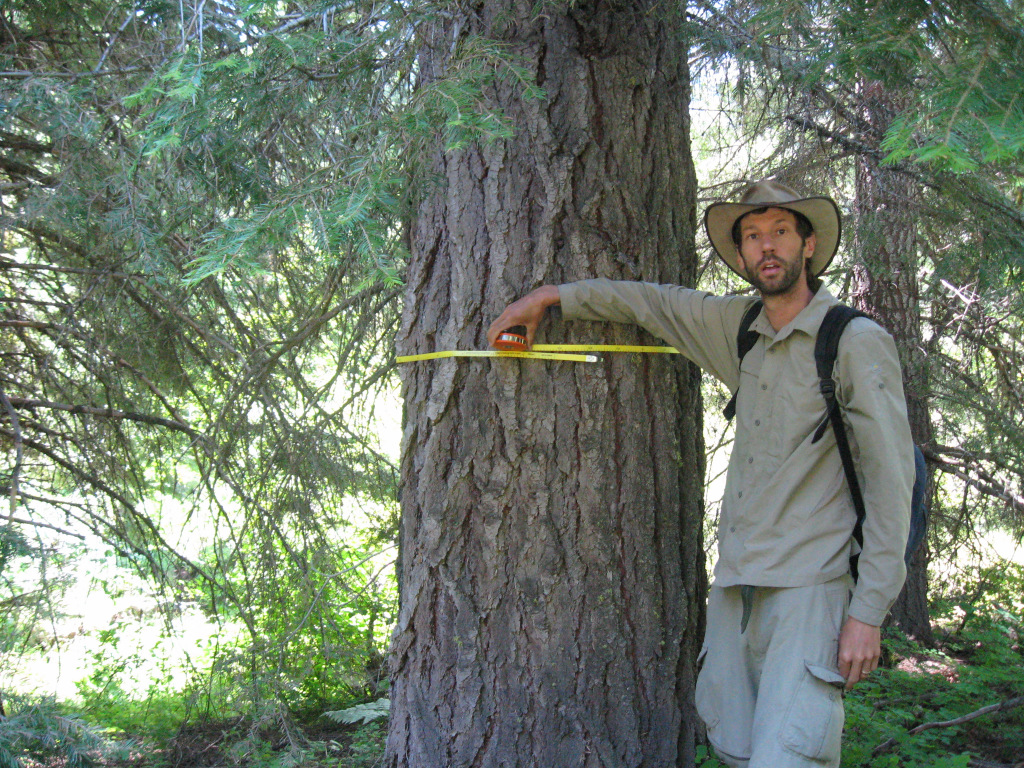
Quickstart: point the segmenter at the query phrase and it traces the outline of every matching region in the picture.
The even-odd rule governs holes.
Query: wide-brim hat
[[[725,202],[712,204],[706,209],[704,219],[705,227],[712,245],[718,255],[734,272],[747,279],[740,264],[736,246],[732,237],[732,229],[737,219],[749,212],[763,208],[783,208],[801,213],[811,222],[816,238],[816,247],[810,259],[810,272],[815,276],[820,275],[827,267],[837,252],[841,236],[841,215],[835,202],[827,196],[803,196],[787,186],[775,181],[760,181],[749,187],[738,202]]]

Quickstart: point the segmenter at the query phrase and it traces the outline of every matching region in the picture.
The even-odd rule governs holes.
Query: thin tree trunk
[[[698,728],[693,706],[694,660],[701,641],[706,583],[701,539],[703,455],[698,375],[679,358],[613,354],[598,364],[505,360],[445,360],[402,367],[406,411],[402,470],[401,609],[392,647],[392,710],[387,766],[692,766]],[[598,276],[691,284],[695,274],[695,182],[689,150],[687,49],[680,10],[651,2],[554,5],[487,0],[437,25],[421,62],[425,81],[443,74],[460,34],[499,38],[532,69],[546,97],[524,101],[515,84],[498,84],[492,97],[516,126],[514,139],[438,155],[435,170],[443,180],[421,204],[414,224],[405,311],[399,335],[399,353],[483,347],[487,325],[508,302],[538,285]],[[632,327],[562,323],[556,310],[541,331],[551,341],[654,343]]]
[[[911,177],[880,165],[874,156],[861,155],[857,163],[857,244],[861,260],[855,269],[854,304],[875,317],[892,333],[902,362],[908,412],[913,439],[920,444],[930,443],[933,437],[928,405],[928,367],[922,339],[919,292],[917,278],[917,228],[913,203],[916,198],[915,184]],[[892,610],[893,619],[902,630],[928,646],[933,642],[927,602],[927,547],[922,545],[908,569],[907,582]],[[870,84],[864,89],[863,116],[879,142],[899,108],[898,99],[883,90],[880,85]]]

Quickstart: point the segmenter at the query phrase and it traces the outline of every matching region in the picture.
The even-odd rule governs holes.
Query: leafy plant
[[[878,670],[870,681],[858,685],[846,700],[847,719],[842,764],[850,767],[965,768],[975,755],[1005,763],[1024,753],[1024,650],[1021,645],[1024,629],[1015,568],[1005,568],[1006,578],[993,583],[986,599],[973,599],[967,616],[957,602],[946,602],[947,610],[938,621],[958,631],[948,634],[940,650],[925,649],[897,634],[887,637],[884,644],[895,661],[891,668]]]
[[[386,747],[387,729],[386,725],[380,722],[373,722],[359,728],[353,733],[348,752],[348,756],[342,758],[339,764],[339,768],[372,768],[380,764]]]
[[[713,750],[705,746],[697,746],[696,751],[696,765],[699,768],[724,768],[724,764],[714,756]]]
[[[360,722],[366,724],[376,719],[388,717],[390,712],[390,699],[382,698],[375,701],[357,705],[341,710],[324,712],[325,716],[339,723],[350,724]]]

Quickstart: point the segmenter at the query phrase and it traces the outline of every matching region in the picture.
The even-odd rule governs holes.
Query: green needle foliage
[[[373,395],[394,388],[392,349],[407,251],[408,214],[424,186],[438,183],[427,148],[440,136],[443,148],[509,135],[502,115],[481,108],[483,92],[499,85],[530,89],[515,62],[501,46],[463,34],[443,43],[457,53],[450,75],[416,87],[424,23],[447,10],[443,4],[383,2],[302,3],[218,0],[212,2],[13,0],[0,8],[0,403],[19,418],[0,422],[6,491],[24,526],[94,535],[164,590],[173,603],[196,600],[208,616],[241,629],[241,639],[224,642],[207,662],[221,680],[236,680],[250,700],[272,699],[316,711],[376,693],[383,643],[396,606],[391,564],[397,524],[395,466],[380,446]]]
[[[1017,64],[1024,55],[1024,13],[1018,4],[991,0],[928,2],[923,0],[843,3],[763,3],[742,1],[697,4],[700,61],[722,61],[725,56],[739,64],[736,83],[743,95],[756,73],[777,72],[777,84],[785,83],[812,98],[831,92],[834,115],[821,127],[838,128],[852,150],[857,143],[866,148],[862,134],[868,126],[845,97],[866,88],[897,90],[907,95],[904,109],[889,128],[882,146],[892,164],[909,159],[952,174],[1002,166],[1019,180],[1019,169],[1024,163],[1024,76]]]
[[[14,701],[15,712],[9,717],[0,716],[0,767],[5,768],[24,768],[26,759],[45,762],[56,758],[67,768],[89,768],[108,750],[105,742],[94,730],[79,718],[62,713],[52,701]]]

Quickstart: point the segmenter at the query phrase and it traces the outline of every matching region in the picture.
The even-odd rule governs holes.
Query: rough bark
[[[705,582],[701,536],[703,452],[697,372],[681,360],[662,356],[611,355],[598,364],[503,360],[446,360],[408,365],[401,370],[406,407],[402,470],[401,609],[392,647],[392,710],[387,766],[693,766],[697,721],[693,708],[694,663],[703,630]],[[533,69],[546,97],[523,101],[515,85],[497,85],[492,97],[516,126],[514,139],[438,155],[435,170],[443,181],[420,206],[414,223],[405,312],[399,334],[399,353],[484,347],[486,326],[508,302],[538,285],[599,276],[692,284],[695,274],[695,183],[689,149],[687,50],[680,19],[653,2],[573,4],[570,8],[490,0],[470,6],[435,28],[421,63],[427,80],[443,72],[458,35],[477,34],[502,40]],[[541,331],[548,341],[655,343],[633,327],[563,323],[555,310]]]
[[[892,333],[901,359],[908,412],[913,439],[919,444],[928,444],[933,438],[928,402],[928,367],[922,339],[919,290],[917,276],[918,259],[917,228],[913,202],[916,198],[915,182],[911,176],[880,165],[875,155],[859,156],[856,169],[857,243],[860,262],[855,268],[854,305],[875,317]],[[926,645],[933,642],[927,602],[927,546],[921,546],[908,570],[907,581],[892,610],[893,621],[905,632]],[[898,98],[877,85],[870,85],[864,90],[863,113],[866,123],[872,127],[877,141],[881,139],[899,108]]]

